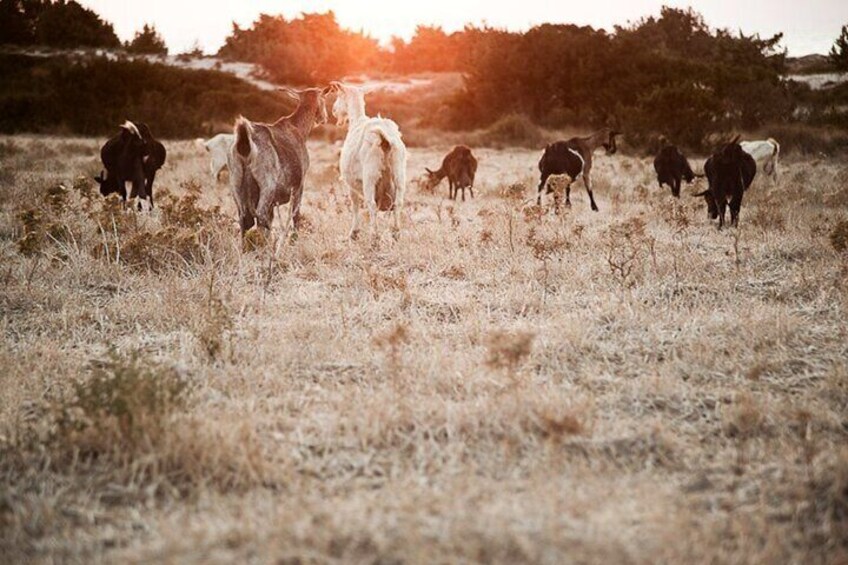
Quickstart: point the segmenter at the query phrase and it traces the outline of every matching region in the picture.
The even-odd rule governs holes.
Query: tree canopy
[[[153,25],[144,24],[143,28],[135,34],[133,40],[127,43],[126,48],[127,52],[141,54],[168,55],[168,49],[164,41]]]
[[[841,29],[841,34],[836,40],[829,54],[829,60],[834,67],[839,71],[844,72],[848,72],[848,25],[843,25]]]
[[[74,0],[0,0],[0,44],[7,44],[25,46],[40,45],[58,48],[95,47],[110,48],[120,47],[120,43],[111,24],[101,19],[96,12],[82,6]]]

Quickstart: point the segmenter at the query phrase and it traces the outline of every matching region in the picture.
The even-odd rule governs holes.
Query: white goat
[[[340,164],[341,179],[349,191],[353,217],[350,238],[357,239],[359,232],[360,207],[364,203],[368,211],[372,236],[377,236],[376,211],[393,211],[393,225],[395,236],[399,235],[401,210],[403,206],[406,186],[407,151],[397,124],[390,119],[368,117],[365,112],[364,94],[359,88],[335,82],[331,84],[338,96],[332,108],[339,126],[348,125],[348,132],[341,151]]]
[[[228,159],[230,150],[235,140],[234,134],[226,134],[222,133],[217,135],[206,141],[200,141],[210,155],[210,170],[213,180],[217,182],[220,178],[220,174],[228,165]]]
[[[772,179],[772,182],[776,182],[778,178],[778,163],[780,147],[777,141],[772,138],[766,140],[750,141],[744,141],[740,143],[743,150],[754,158],[757,164],[759,170]]]

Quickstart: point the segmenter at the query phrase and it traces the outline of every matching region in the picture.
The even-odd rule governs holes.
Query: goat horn
[[[736,144],[740,141],[741,137],[741,134],[737,134],[732,140],[730,143],[732,144]]]

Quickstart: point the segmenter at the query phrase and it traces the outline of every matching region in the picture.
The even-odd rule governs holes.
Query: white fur
[[[579,174],[571,181],[575,181],[583,175],[583,171],[585,170],[585,160],[581,154],[577,151],[571,148],[568,148],[568,150],[579,158],[581,162],[581,170]]]
[[[230,149],[235,141],[235,135],[221,133],[202,143],[205,148],[210,154],[210,171],[214,182],[217,181],[219,175],[224,168],[228,166],[228,161]]]
[[[772,138],[765,140],[739,142],[744,151],[753,157],[757,164],[758,170],[763,174],[769,176],[773,181],[777,181],[778,175],[778,164],[780,147],[777,141]]]
[[[127,130],[133,135],[139,138],[142,137],[136,125],[132,122],[128,120],[120,127]]]
[[[332,109],[339,125],[348,125],[348,132],[341,151],[340,165],[341,177],[349,192],[353,216],[351,238],[355,238],[359,230],[359,207],[364,203],[368,211],[372,236],[377,236],[376,215],[377,210],[376,191],[383,172],[387,170],[394,189],[394,203],[393,216],[395,233],[399,233],[401,212],[404,202],[406,183],[407,151],[397,124],[389,119],[368,117],[365,112],[364,94],[360,88],[338,84],[338,97]],[[385,152],[382,147],[385,140],[390,148]]]

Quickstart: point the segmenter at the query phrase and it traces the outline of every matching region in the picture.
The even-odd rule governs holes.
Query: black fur
[[[757,172],[756,161],[740,147],[738,138],[730,143],[724,145],[707,160],[704,169],[708,180],[709,186],[707,190],[695,196],[704,196],[708,208],[708,212],[711,219],[719,218],[719,229],[723,228],[726,209],[729,203],[731,214],[731,225],[737,226],[744,193],[751,185]]]
[[[672,195],[679,198],[680,194],[680,190],[682,179],[689,183],[694,180],[695,176],[686,158],[675,145],[667,145],[661,149],[654,161],[654,168],[656,172],[658,184],[661,188],[664,183],[671,188]]]
[[[105,143],[101,149],[101,159],[106,173],[94,178],[100,185],[100,193],[105,196],[114,193],[120,194],[123,200],[127,200],[126,187],[127,182],[132,182],[131,197],[145,198],[147,194],[143,162],[148,153],[147,146],[143,138],[122,127],[120,132]]]

